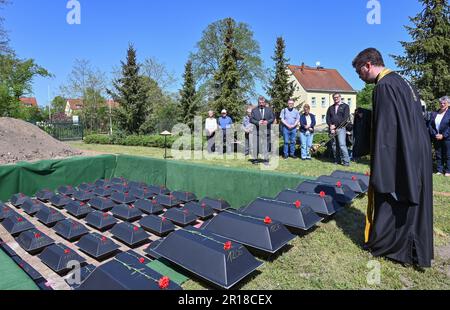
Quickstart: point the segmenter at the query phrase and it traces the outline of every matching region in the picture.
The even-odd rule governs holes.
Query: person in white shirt
[[[217,120],[214,116],[214,112],[213,111],[209,111],[208,113],[208,117],[205,122],[205,131],[207,139],[207,149],[208,153],[211,153],[215,151],[215,145],[214,141],[215,137],[215,134],[218,128]]]

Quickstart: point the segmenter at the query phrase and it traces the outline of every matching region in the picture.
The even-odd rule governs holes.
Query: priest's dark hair
[[[368,62],[375,66],[385,66],[383,58],[381,54],[377,49],[373,48],[367,48],[359,53],[355,58],[352,63],[352,66],[356,69],[358,69],[365,65]]]

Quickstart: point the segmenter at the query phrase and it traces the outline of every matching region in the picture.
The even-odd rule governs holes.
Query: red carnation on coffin
[[[36,233],[35,236],[36,240],[37,239],[41,238],[41,234],[40,233]]]
[[[300,200],[297,200],[295,203],[296,208],[300,208],[301,206],[302,205]]]
[[[109,216],[109,214],[105,212],[104,214],[103,212],[103,217],[105,218]]]
[[[356,176],[352,176],[352,180],[355,181],[357,180]]]
[[[80,202],[80,206],[84,206],[86,204],[84,202]]]
[[[326,195],[327,194],[323,191],[321,191],[319,195],[320,195],[321,198],[324,198]]]
[[[64,254],[69,254],[70,253],[70,249],[65,249],[64,252]]]
[[[336,184],[337,187],[340,188],[342,187],[342,182],[340,181],[339,180]]]
[[[106,242],[107,240],[108,239],[104,236],[102,236],[101,241]]]
[[[17,220],[19,221],[17,222],[22,222],[23,220],[23,219],[19,217]]]
[[[153,205],[157,204],[157,201],[156,200],[152,200],[152,204],[155,204]]]
[[[206,204],[204,203],[202,203],[201,206],[202,208],[206,208]]]
[[[139,229],[140,228],[136,226],[134,227],[133,228],[134,231],[138,231]]]
[[[272,222],[271,218],[267,216],[266,218],[265,216],[264,223],[267,224],[271,224]]]
[[[140,259],[139,257],[139,261],[141,264],[145,263],[145,260],[142,256]]]
[[[227,251],[231,249],[232,245],[231,241],[228,241],[224,243],[224,250]]]
[[[165,276],[160,279],[159,278],[158,284],[161,289],[167,289],[169,286],[170,282],[170,278],[166,276]]]
[[[162,217],[162,222],[166,222],[167,221],[166,217]]]

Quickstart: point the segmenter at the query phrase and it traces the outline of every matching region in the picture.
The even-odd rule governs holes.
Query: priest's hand
[[[439,141],[443,140],[443,135],[441,134],[437,134],[436,137],[437,140]]]

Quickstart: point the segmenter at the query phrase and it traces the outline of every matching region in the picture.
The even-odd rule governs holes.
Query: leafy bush
[[[138,146],[153,147],[164,148],[164,137],[157,135],[133,135],[125,136],[121,134],[117,134],[112,136],[99,134],[95,134],[93,135],[89,135],[84,138],[84,142],[88,144],[111,144],[129,146]],[[173,137],[167,137],[167,147],[171,147],[176,138]]]
[[[112,140],[110,136],[109,135],[97,134],[91,134],[93,135],[88,135],[84,137],[84,142],[88,144],[112,144]]]

